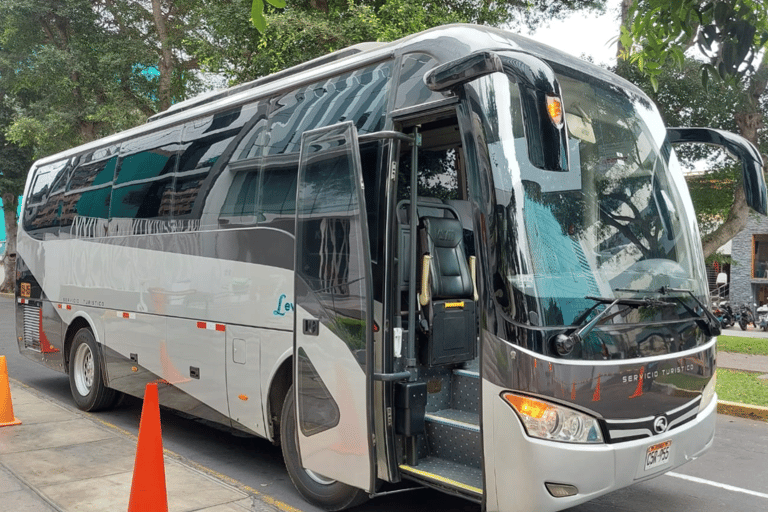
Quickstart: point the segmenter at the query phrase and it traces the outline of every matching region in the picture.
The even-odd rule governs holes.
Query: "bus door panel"
[[[235,422],[258,434],[265,435],[261,400],[260,367],[260,351],[262,340],[262,332],[257,329],[239,326],[228,326],[226,333],[227,337],[226,373],[227,385],[227,395],[230,417]],[[269,337],[270,333],[266,330],[264,337]]]
[[[302,139],[297,198],[294,361],[298,444],[303,467],[319,474],[371,492],[373,485],[369,357],[373,334],[370,254],[362,176],[356,131],[351,121],[330,127],[303,133]]]

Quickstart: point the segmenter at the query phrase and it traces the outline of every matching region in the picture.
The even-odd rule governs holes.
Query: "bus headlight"
[[[508,392],[504,392],[501,396],[517,413],[520,417],[528,435],[534,437],[556,441],[575,443],[602,443],[603,439],[599,424],[595,418],[571,409],[555,404],[537,399]]]
[[[708,383],[702,391],[702,396],[699,408],[699,413],[706,408],[716,396],[716,388],[717,376],[715,371],[712,377]]]

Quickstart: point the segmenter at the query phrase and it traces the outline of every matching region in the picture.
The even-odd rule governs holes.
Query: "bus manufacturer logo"
[[[664,416],[660,416],[655,419],[653,425],[654,431],[658,434],[664,433],[668,427],[668,419]]]
[[[21,283],[20,288],[20,293],[22,297],[30,298],[31,294],[31,284],[29,283]]]

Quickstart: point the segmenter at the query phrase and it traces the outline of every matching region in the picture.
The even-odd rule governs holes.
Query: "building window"
[[[768,279],[768,235],[753,235],[752,268],[752,277],[755,279]]]

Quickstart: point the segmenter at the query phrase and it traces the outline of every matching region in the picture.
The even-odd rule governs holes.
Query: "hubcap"
[[[75,355],[74,364],[74,380],[78,393],[82,396],[86,396],[90,393],[94,377],[94,364],[92,351],[88,345],[84,343],[79,346]]]

